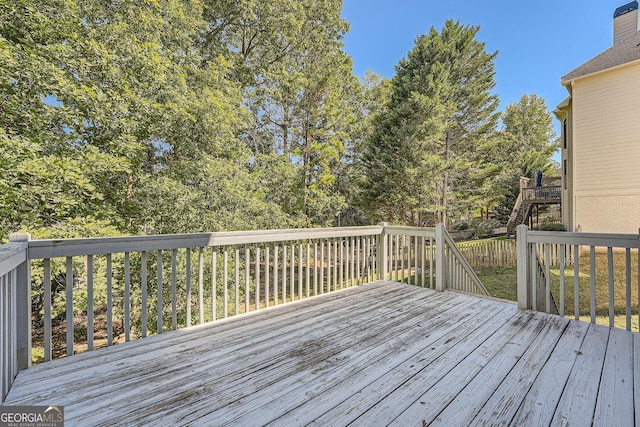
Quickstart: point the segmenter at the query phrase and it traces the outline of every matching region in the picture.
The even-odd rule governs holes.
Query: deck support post
[[[31,364],[31,298],[30,261],[28,255],[28,246],[27,248],[27,256],[25,261],[16,268],[16,323],[17,365],[19,371],[28,368]],[[26,243],[31,240],[31,235],[27,233],[14,233],[9,236],[9,242],[17,242]]]
[[[516,228],[516,234],[517,242],[516,246],[517,250],[517,290],[518,308],[525,310],[531,308],[531,293],[529,292],[528,271],[528,262],[529,258],[527,254],[528,250],[527,233],[528,229],[526,225],[522,224]]]
[[[389,256],[388,251],[388,235],[386,232],[385,228],[389,223],[383,222],[378,224],[382,226],[382,231],[379,237],[378,242],[378,246],[377,251],[379,255],[378,266],[378,274],[380,280],[388,280],[388,260]]]
[[[445,243],[444,238],[444,233],[445,231],[444,224],[438,223],[440,224],[436,224],[435,232],[436,246],[436,290],[441,292],[445,290],[445,252],[444,247]]]

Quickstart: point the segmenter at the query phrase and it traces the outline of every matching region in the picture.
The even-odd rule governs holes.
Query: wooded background
[[[479,28],[449,21],[416,39],[414,48],[398,63],[396,75],[389,81],[373,73],[355,77],[350,56],[344,52],[342,39],[350,25],[340,17],[342,2],[338,0],[0,0],[0,242],[14,231],[28,231],[36,238],[75,237],[367,224],[383,220],[399,224],[432,225],[439,221],[460,227],[488,217],[491,211],[501,220],[510,212],[520,175],[530,176],[536,171],[555,173],[551,159],[557,141],[544,99],[528,94],[499,114],[494,77],[494,53],[475,38]]]

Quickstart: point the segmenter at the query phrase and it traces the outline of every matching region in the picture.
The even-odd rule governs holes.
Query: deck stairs
[[[543,178],[542,186],[536,186],[534,180],[524,177],[520,177],[520,192],[517,198],[507,224],[507,235],[513,235],[517,226],[521,224],[529,224],[533,213],[533,206],[538,205],[561,204],[561,186],[559,184],[560,177],[553,177]]]

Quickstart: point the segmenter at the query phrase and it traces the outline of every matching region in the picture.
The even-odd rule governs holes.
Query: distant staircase
[[[516,227],[521,224],[526,224],[530,221],[534,205],[561,204],[561,185],[556,185],[559,177],[544,178],[542,186],[536,187],[534,181],[529,178],[520,177],[520,192],[517,198],[507,224],[507,234],[510,235],[514,234]]]

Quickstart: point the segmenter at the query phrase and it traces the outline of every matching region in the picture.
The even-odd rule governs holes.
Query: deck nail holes
[[[581,355],[582,353],[582,351],[578,349],[579,350],[574,350],[574,351],[577,355]]]

